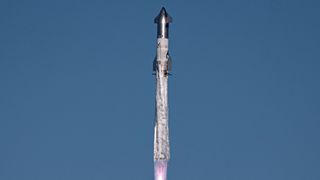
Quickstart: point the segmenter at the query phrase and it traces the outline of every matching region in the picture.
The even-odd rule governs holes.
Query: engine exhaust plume
[[[161,161],[155,161],[154,164],[155,180],[167,180],[167,161],[163,161],[159,160]]]

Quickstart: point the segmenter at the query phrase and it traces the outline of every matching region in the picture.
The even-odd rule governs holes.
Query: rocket
[[[168,119],[168,76],[170,75],[171,67],[171,59],[169,55],[168,47],[169,43],[169,25],[172,21],[172,19],[169,15],[163,6],[158,16],[153,20],[157,25],[157,49],[156,56],[153,63],[153,71],[155,76],[156,82],[156,91],[155,114],[154,141],[154,158],[155,176],[155,180],[166,180],[167,172],[167,165],[170,158],[169,134]]]

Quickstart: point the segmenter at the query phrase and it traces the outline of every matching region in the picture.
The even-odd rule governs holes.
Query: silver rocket
[[[155,180],[166,180],[167,168],[167,164],[169,160],[170,156],[169,138],[168,115],[168,76],[171,70],[171,59],[169,55],[168,48],[169,29],[169,25],[172,21],[172,18],[168,14],[164,8],[162,8],[158,16],[153,20],[157,25],[157,53],[155,59],[153,63],[153,69],[156,79],[156,98],[155,117],[154,140],[154,153],[155,175]]]

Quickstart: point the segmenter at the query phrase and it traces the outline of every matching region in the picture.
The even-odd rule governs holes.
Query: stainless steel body
[[[158,16],[154,19],[154,24],[155,22],[158,26],[157,27],[157,38],[169,38],[169,23],[173,22],[172,21],[172,19],[166,11],[164,7],[163,7],[160,12]]]

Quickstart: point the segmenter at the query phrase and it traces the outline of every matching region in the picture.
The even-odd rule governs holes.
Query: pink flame
[[[154,162],[155,174],[155,180],[166,180],[167,178],[167,161],[156,161]]]

